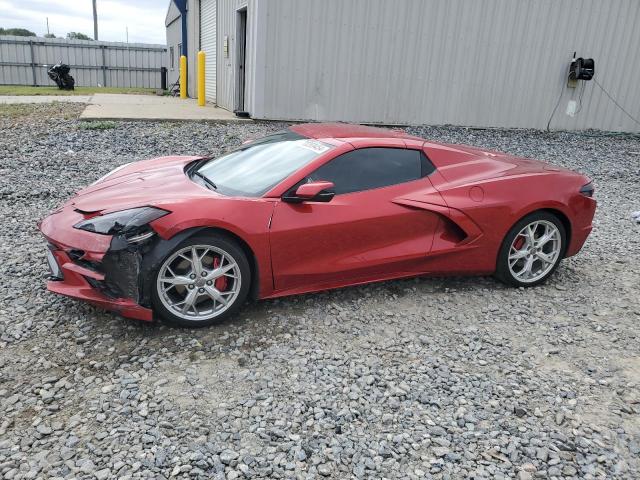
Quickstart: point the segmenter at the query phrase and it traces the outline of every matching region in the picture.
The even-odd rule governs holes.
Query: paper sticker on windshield
[[[311,150],[317,154],[321,154],[329,150],[330,148],[329,146],[321,142],[316,140],[310,139],[303,141],[300,145],[304,148]]]

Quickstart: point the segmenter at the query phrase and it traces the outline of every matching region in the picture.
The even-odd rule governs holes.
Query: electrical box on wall
[[[592,79],[595,71],[595,61],[591,58],[581,58],[583,57],[576,58],[574,53],[573,59],[570,65],[568,79],[568,87],[575,88],[578,80],[582,80],[587,81]]]

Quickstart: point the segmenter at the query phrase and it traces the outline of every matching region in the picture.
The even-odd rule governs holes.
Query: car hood
[[[67,202],[68,206],[85,213],[109,212],[143,206],[161,206],[197,197],[205,197],[219,196],[214,192],[193,182],[186,176],[184,170],[186,165],[203,157],[162,157],[130,164],[118,171],[81,190]]]

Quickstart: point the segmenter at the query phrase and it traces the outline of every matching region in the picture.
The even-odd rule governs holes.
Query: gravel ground
[[[532,289],[509,289],[489,278],[422,279],[398,281],[252,304],[234,321],[199,331],[180,330],[125,319],[46,292],[44,246],[34,223],[78,189],[123,163],[160,155],[217,153],[247,138],[280,129],[282,124],[221,125],[154,123],[98,124],[105,129],[88,129],[76,119],[79,105],[0,107],[0,218],[0,471],[1,478],[423,478],[446,479],[471,478],[640,478],[640,297],[640,227],[630,216],[640,209],[640,137],[431,127],[409,129],[428,138],[476,145],[543,159],[584,172],[594,178],[599,205],[593,233],[580,255],[566,261],[546,285]]]

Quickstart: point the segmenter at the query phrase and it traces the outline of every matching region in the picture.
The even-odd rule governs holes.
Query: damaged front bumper
[[[150,307],[150,301],[145,294],[140,272],[143,268],[143,254],[152,247],[155,239],[150,237],[143,242],[132,244],[120,236],[103,235],[73,228],[84,216],[67,205],[44,219],[39,226],[41,231],[49,243],[49,261],[52,271],[51,279],[47,283],[48,290],[59,294],[86,301],[99,307],[116,312],[125,317],[147,321],[153,320],[153,313]]]

